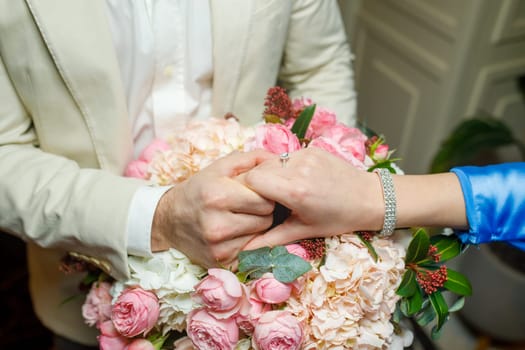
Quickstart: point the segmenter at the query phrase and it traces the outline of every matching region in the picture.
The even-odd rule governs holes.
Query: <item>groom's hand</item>
[[[242,249],[255,235],[268,229],[272,223],[273,201],[265,199],[235,179],[238,175],[251,169],[272,155],[263,151],[255,151],[246,153],[234,153],[216,161],[186,181],[173,187],[161,199],[155,213],[152,230],[152,251],[159,251],[173,247],[183,252],[195,263],[205,267],[221,265],[227,266],[236,260],[238,254]]]

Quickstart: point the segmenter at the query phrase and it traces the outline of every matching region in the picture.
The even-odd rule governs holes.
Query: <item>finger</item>
[[[267,160],[277,157],[276,155],[264,150],[254,150],[256,151],[244,152],[234,152],[227,156],[216,161],[221,163],[218,164],[222,170],[222,174],[227,176],[232,177],[247,171]]]
[[[267,246],[270,247],[274,247],[280,245],[285,245],[298,240],[310,238],[317,236],[310,226],[307,226],[296,220],[290,219],[283,224],[279,225],[263,234],[255,236],[242,250],[252,250]]]
[[[268,230],[273,221],[273,216],[271,215],[262,216],[239,213],[228,213],[227,215],[221,213],[220,221],[212,220],[215,218],[211,218],[211,222],[221,222],[218,224],[216,223],[205,232],[206,240],[212,244],[219,244],[222,242],[230,241],[243,236],[252,235],[255,233],[262,232]]]
[[[224,266],[230,266],[238,259],[238,255],[242,250],[244,246],[256,236],[256,234],[251,234],[237,237],[231,240],[225,241],[218,244],[213,248],[216,258],[217,263]]]
[[[291,178],[286,176],[285,169],[280,170],[279,168],[273,169],[268,167],[262,168],[257,167],[246,173],[243,179],[246,186],[247,187],[259,195],[270,200],[280,203],[289,208],[293,208],[294,206],[292,192],[294,188],[294,183]]]
[[[234,179],[230,179],[223,189],[224,208],[235,213],[241,213],[257,215],[269,215],[274,211],[275,204],[272,200],[265,198],[259,194],[240,183]]]

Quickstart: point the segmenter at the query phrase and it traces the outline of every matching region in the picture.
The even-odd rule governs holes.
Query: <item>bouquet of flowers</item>
[[[432,334],[437,337],[449,313],[462,307],[462,297],[449,308],[441,293],[448,290],[463,296],[470,294],[470,285],[462,275],[447,268],[443,262],[459,254],[463,248],[454,236],[439,235],[431,237],[423,230],[417,230],[407,249],[393,237],[379,237],[372,232],[355,232],[327,238],[310,239],[287,245],[241,252],[237,272],[221,268],[204,269],[194,264],[182,253],[174,249],[154,254],[151,258],[129,257],[130,277],[127,281],[115,281],[99,271],[92,271],[85,280],[89,290],[82,310],[86,323],[100,330],[99,342],[102,349],[373,349],[403,348],[412,342],[411,333],[399,326],[402,316],[415,317],[420,324],[425,325],[438,318]],[[371,171],[380,166],[401,174],[391,157],[392,152],[380,136],[368,136],[358,128],[349,127],[337,121],[335,114],[305,98],[291,100],[282,88],[274,87],[269,90],[265,101],[264,122],[252,127],[242,127],[234,116],[204,121],[193,121],[174,130],[167,139],[153,141],[127,169],[126,175],[147,179],[159,185],[175,184],[185,180],[217,159],[233,151],[246,151],[262,148],[278,154],[295,151],[305,147],[318,147],[346,160],[363,171]]]

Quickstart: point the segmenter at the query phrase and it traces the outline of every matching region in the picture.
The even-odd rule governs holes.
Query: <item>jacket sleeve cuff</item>
[[[476,244],[500,241],[505,241],[521,249],[525,249],[525,226],[522,219],[525,215],[525,163],[515,162],[484,166],[468,166],[451,168],[451,172],[457,175],[462,189],[469,228],[468,231],[457,231],[458,235],[464,243]]]

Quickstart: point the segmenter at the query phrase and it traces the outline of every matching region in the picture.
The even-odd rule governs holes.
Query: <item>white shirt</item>
[[[175,123],[184,122],[191,118],[205,119],[211,116],[211,102],[213,69],[212,52],[211,18],[208,0],[106,0],[110,25],[118,59],[127,100],[127,105],[132,127],[135,157],[156,137],[164,137],[169,127]],[[158,201],[167,189],[166,187],[142,187],[133,197],[128,216],[128,254],[147,256],[151,254],[150,237],[153,217]]]

